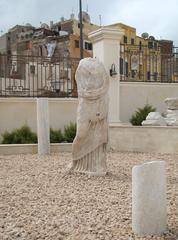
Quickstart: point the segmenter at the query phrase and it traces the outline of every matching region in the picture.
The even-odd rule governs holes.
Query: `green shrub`
[[[3,141],[2,139],[2,144],[22,144],[37,143],[37,137],[36,133],[32,132],[30,128],[26,125],[25,125],[18,129],[13,130],[10,134],[7,130],[3,135],[2,133]]]
[[[64,139],[65,141],[70,143],[73,142],[74,139],[76,134],[76,124],[72,123],[70,123],[70,124],[64,127]]]
[[[64,138],[62,133],[60,129],[58,130],[53,130],[51,127],[50,129],[50,143],[60,143],[64,141]]]
[[[133,125],[141,126],[142,121],[144,121],[149,113],[151,112],[155,112],[156,110],[156,108],[155,108],[150,105],[146,104],[143,108],[138,108],[138,109],[132,116],[130,120],[130,121],[132,124]]]

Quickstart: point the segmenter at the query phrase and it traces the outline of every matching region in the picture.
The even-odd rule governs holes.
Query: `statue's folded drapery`
[[[78,90],[79,102],[77,114],[77,131],[76,136],[73,143],[73,159],[72,166],[71,170],[96,175],[102,175],[106,174],[106,147],[108,140],[108,125],[107,121],[108,111],[108,97],[109,79],[104,67],[103,64],[96,59],[90,58],[85,59],[81,60],[78,68],[76,74],[76,78]]]

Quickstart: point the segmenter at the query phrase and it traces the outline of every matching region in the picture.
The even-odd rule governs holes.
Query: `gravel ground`
[[[178,155],[158,154],[126,153],[108,153],[108,175],[104,177],[89,177],[79,174],[66,174],[66,167],[71,160],[71,154],[65,153],[53,154],[47,157],[40,157],[36,155],[0,156],[0,240],[9,240],[13,239],[28,240],[44,239],[49,240],[100,240],[144,240],[142,239],[173,240],[178,239],[178,216],[176,208],[176,203],[178,196],[178,176],[176,175],[178,171]],[[157,237],[150,236],[144,237],[139,237],[134,235],[131,229],[131,170],[134,165],[156,159],[167,160],[168,184],[168,230],[163,236]]]

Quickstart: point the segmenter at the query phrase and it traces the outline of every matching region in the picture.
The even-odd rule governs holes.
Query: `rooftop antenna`
[[[75,15],[74,14],[74,8],[72,6],[72,12],[70,16],[71,19],[74,19]]]
[[[99,16],[99,20],[100,28],[102,25],[102,18],[100,14]]]
[[[86,11],[88,14],[88,4],[86,0]]]

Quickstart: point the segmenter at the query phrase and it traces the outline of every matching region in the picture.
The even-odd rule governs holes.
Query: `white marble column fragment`
[[[148,162],[144,164],[133,167],[132,172],[132,228],[135,233],[141,235],[158,235],[163,233],[166,229],[167,221],[166,198],[166,178],[165,161],[151,161],[153,162]]]
[[[49,122],[48,105],[48,99],[46,98],[38,98],[37,101],[37,124],[38,142],[38,153],[39,155],[43,155],[50,154],[50,144],[49,127]]]

